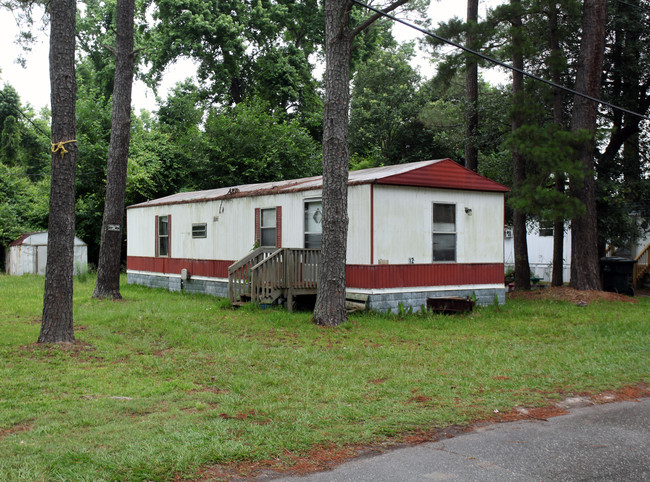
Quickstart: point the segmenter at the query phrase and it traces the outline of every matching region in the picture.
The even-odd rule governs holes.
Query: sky
[[[48,53],[49,49],[47,32],[41,32],[30,53],[21,53],[27,60],[25,69],[15,61],[21,54],[20,48],[15,42],[19,29],[11,12],[1,9],[0,14],[0,43],[2,50],[0,57],[0,85],[11,84],[18,92],[23,104],[30,103],[36,110],[49,105],[50,99]],[[433,0],[428,13],[435,24],[449,19],[455,16],[466,18],[466,2],[458,0]],[[168,92],[176,83],[190,76],[195,69],[191,61],[185,59],[168,68],[158,89],[158,96],[165,98]],[[135,110],[146,109],[150,111],[156,110],[156,98],[154,92],[141,82],[135,82],[133,93],[133,103]],[[424,37],[421,33],[397,23],[394,32],[399,41],[406,41]],[[425,56],[420,55],[414,60],[424,77],[430,77],[436,69]],[[487,80],[494,83],[503,82],[505,78],[505,73],[493,69],[482,73]],[[484,16],[486,6],[493,6],[502,2],[495,0],[483,0],[480,4],[479,16]]]

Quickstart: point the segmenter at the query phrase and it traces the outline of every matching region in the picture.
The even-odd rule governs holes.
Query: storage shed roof
[[[474,172],[449,159],[441,159],[373,168],[349,172],[348,185],[375,184],[421,187],[496,192],[508,192],[508,188]],[[128,209],[162,205],[202,202],[239,197],[248,197],[320,189],[322,188],[322,175],[307,178],[236,186],[200,191],[180,193],[130,206]]]
[[[40,232],[26,233],[20,236],[20,237],[9,244],[9,247],[25,245],[28,246],[46,246],[48,243],[48,231],[42,231]],[[75,246],[86,246],[86,243],[79,238],[75,236],[74,243]]]

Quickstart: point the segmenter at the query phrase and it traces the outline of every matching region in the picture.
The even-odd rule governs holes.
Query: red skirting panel
[[[163,258],[127,256],[127,270],[147,271],[168,274],[180,274],[182,269],[187,269],[190,274],[196,276],[202,276],[220,278],[228,278],[228,267],[236,261],[224,260],[199,260],[191,259]]]
[[[500,263],[460,264],[451,263],[449,264],[418,264],[396,265],[348,265],[346,271],[346,286],[352,288],[360,288],[375,289],[426,286],[438,286],[504,283],[504,265]]]
[[[347,287],[373,289],[430,286],[465,285],[482,284],[496,284],[504,282],[504,265],[500,263],[460,264],[417,264],[395,265],[348,265],[346,269]],[[127,260],[127,270],[146,271],[165,274],[180,274],[182,269],[187,269],[191,275],[221,278],[228,278],[228,267],[236,261],[225,260],[202,260],[129,256]]]

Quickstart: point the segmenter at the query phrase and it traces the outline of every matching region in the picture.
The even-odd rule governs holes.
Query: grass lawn
[[[538,406],[570,393],[610,390],[650,379],[650,298],[638,299],[638,303],[600,302],[581,307],[566,302],[513,300],[503,307],[486,307],[464,316],[397,316],[359,314],[337,330],[313,326],[309,313],[290,314],[282,310],[261,310],[251,306],[232,311],[225,301],[206,296],[175,293],[122,284],[123,302],[91,300],[94,278],[75,282],[75,332],[78,343],[71,346],[38,346],[44,277],[0,275],[0,476],[1,480],[164,480],[196,474],[201,466],[245,460],[282,459],[291,454],[305,454],[316,445],[371,443],[415,430],[469,423],[518,406]]]

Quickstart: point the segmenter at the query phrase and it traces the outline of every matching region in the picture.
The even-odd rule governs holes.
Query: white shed
[[[39,274],[44,275],[46,270],[48,236],[48,232],[35,232],[24,234],[10,244],[6,251],[6,261],[5,265],[8,274],[14,275],[33,274]],[[79,238],[75,236],[74,245],[74,257],[75,273],[87,266],[87,245]]]
[[[527,225],[527,241],[529,264],[532,273],[544,281],[550,282],[552,278],[553,262],[553,247],[554,229],[552,223],[541,223],[537,221],[529,221]],[[620,247],[614,246],[608,251],[607,256],[614,255],[637,260],[637,270],[635,276],[635,283],[648,271],[648,260],[650,252],[650,233],[647,222],[635,214],[631,214],[636,220],[643,233],[639,238],[634,239],[626,246]],[[566,283],[570,280],[571,262],[571,232],[570,223],[566,222],[564,230],[563,251],[563,279]],[[513,269],[515,264],[513,232],[511,227],[505,227],[505,270]]]
[[[529,265],[533,275],[542,279],[543,281],[550,282],[552,278],[553,260],[553,249],[554,229],[552,223],[541,224],[535,221],[530,221],[527,225],[527,240]],[[563,278],[566,283],[570,280],[571,242],[571,232],[569,223],[566,223],[564,234],[563,249]],[[513,232],[511,227],[507,227],[505,231],[505,242],[504,246],[505,254],[505,270],[514,269],[515,256],[514,258],[514,245]]]
[[[475,296],[483,303],[506,300],[503,278],[504,193],[509,189],[447,159],[441,159],[350,172],[348,180],[348,213],[349,219],[346,279],[348,298],[359,297],[375,310],[395,309],[400,305],[419,309],[430,297]],[[288,258],[291,250],[303,257],[320,249],[322,210],[322,176],[177,194],[128,207],[127,212],[127,276],[129,283],[205,292],[227,297],[232,286],[232,268],[237,265],[255,265],[267,256],[279,258],[278,270],[294,264]],[[307,283],[307,272],[318,263],[309,261],[310,265],[298,268],[302,287]],[[259,249],[267,249],[257,258],[247,259]]]

